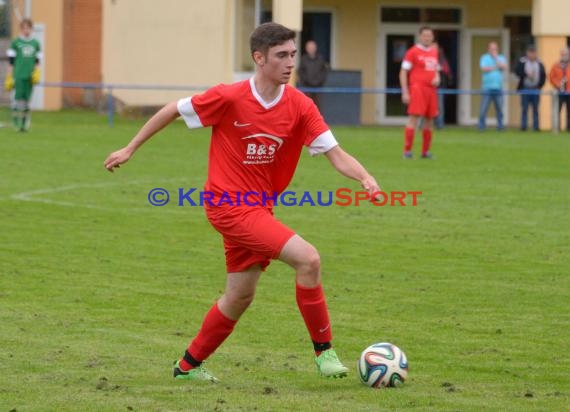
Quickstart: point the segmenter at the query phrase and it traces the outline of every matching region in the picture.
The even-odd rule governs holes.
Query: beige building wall
[[[60,82],[63,78],[63,10],[64,4],[63,0],[42,0],[40,1],[34,1],[32,7],[32,18],[36,23],[45,23],[45,44],[42,46],[45,60],[45,69],[44,80],[47,82]],[[58,110],[62,108],[62,93],[60,88],[44,88],[44,110]]]
[[[273,17],[273,21],[283,25],[292,30],[301,31],[302,29],[303,0],[273,0],[272,5]]]
[[[549,74],[552,67],[560,58],[560,50],[567,45],[566,36],[537,36],[537,48],[539,56],[545,67],[547,78],[545,86],[543,90],[553,94],[555,92],[548,79]],[[551,130],[553,126],[552,119],[552,96],[541,96],[540,113],[540,126],[542,130]],[[561,128],[564,130],[566,127],[566,117],[563,111],[559,119]],[[564,110],[568,110],[566,107]]]
[[[125,84],[210,86],[222,82],[228,83],[235,80],[236,55],[245,62],[248,56],[247,44],[242,44],[249,29],[242,21],[243,0],[127,0],[103,0],[103,14],[102,81],[108,83]],[[533,32],[538,38],[539,54],[548,70],[557,58],[557,54],[570,30],[565,16],[570,15],[570,0],[430,0],[428,4],[418,0],[273,0],[275,19],[297,19],[300,4],[306,10],[325,10],[333,12],[334,70],[362,70],[363,88],[378,88],[377,53],[385,52],[378,49],[378,32],[381,27],[380,6],[400,6],[461,7],[464,15],[463,28],[502,28],[504,14],[533,14]],[[33,0],[32,5],[32,18],[37,22],[46,24],[44,51],[46,58],[45,81],[60,82],[63,77],[63,36],[64,0]],[[116,96],[130,105],[159,105],[193,92],[182,91],[132,90],[114,90]],[[368,94],[362,97],[362,123],[376,123],[376,96]],[[45,106],[49,109],[61,108],[61,89],[45,88]],[[511,124],[518,124],[518,98],[510,98]],[[547,125],[550,118],[549,104],[541,104],[542,125]],[[13,4],[24,11],[24,0],[13,0]],[[13,24],[15,36],[18,24]],[[513,78],[511,88],[516,84]]]
[[[570,36],[570,23],[568,17],[570,14],[570,1],[566,0],[534,0],[533,7],[533,25],[532,30],[537,39],[538,53],[540,58],[543,62],[548,75],[553,64],[559,61],[560,51],[562,48],[567,46],[567,36]],[[543,99],[543,103],[548,103],[540,105],[540,123],[542,129],[552,129],[552,106],[550,103],[551,98],[549,96],[547,99]],[[562,130],[566,128],[566,117],[563,112],[560,119]],[[554,91],[548,80],[545,90]]]
[[[188,85],[209,86],[222,82],[231,82],[233,73],[233,56],[232,49],[234,0],[134,0],[123,1],[103,0],[103,51],[102,62],[103,82],[119,84],[174,85]],[[129,105],[160,105],[190,93],[189,91],[115,90],[114,95]]]
[[[45,42],[41,45],[45,63],[44,81],[49,82],[61,82],[63,74],[63,0],[36,0],[32,2],[31,17],[35,24],[45,24]],[[61,89],[57,88],[44,88],[44,110],[59,110],[62,106],[62,96]],[[16,7],[23,16],[25,9],[25,4],[24,0],[13,0],[12,5],[15,9]],[[19,36],[19,23],[13,15],[12,26],[13,37]]]
[[[109,83],[129,84],[198,85],[206,86],[234,80],[235,55],[246,62],[248,51],[246,45],[236,45],[234,27],[250,32],[241,20],[244,0],[165,0],[158,6],[155,0],[138,0],[135,8],[130,1],[103,0],[103,81]],[[303,9],[320,9],[332,11],[334,15],[335,63],[334,70],[362,70],[363,88],[378,88],[377,61],[378,35],[381,6],[426,6],[423,2],[416,0],[400,0],[396,2],[388,0],[302,0]],[[531,13],[533,0],[487,0],[474,2],[467,0],[430,0],[429,6],[447,7],[451,5],[463,8],[465,28],[493,28],[502,27],[504,13]],[[185,92],[115,90],[114,94],[128,104],[139,105],[151,105],[162,104],[180,96]],[[289,14],[286,0],[273,0],[275,19],[296,19],[300,0],[293,0]],[[362,97],[362,123],[376,123],[376,95],[368,94]],[[517,117],[518,99],[510,99],[511,122]],[[157,24],[156,14],[160,12],[161,24]],[[248,37],[240,33],[241,40]]]

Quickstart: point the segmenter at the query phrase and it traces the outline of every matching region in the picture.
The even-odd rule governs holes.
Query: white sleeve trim
[[[40,51],[36,53],[36,58],[38,59],[42,59],[43,57],[43,53]]]
[[[327,152],[333,148],[338,145],[338,143],[331,131],[327,129],[327,131],[318,136],[311,144],[308,148],[310,155],[313,156]]]
[[[195,111],[191,101],[192,97],[188,97],[179,100],[177,104],[178,111],[185,122],[188,128],[192,129],[193,128],[200,128],[204,127],[199,117]]]
[[[403,60],[402,63],[401,68],[404,70],[410,70],[412,67],[412,62],[411,62],[407,60]]]
[[[17,54],[15,50],[10,48],[11,49],[8,49],[6,53],[8,57],[16,57]]]

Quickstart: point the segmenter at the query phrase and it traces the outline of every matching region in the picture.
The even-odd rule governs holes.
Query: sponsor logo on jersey
[[[20,49],[24,57],[31,57],[35,56],[36,50],[32,45],[22,45]]]
[[[274,162],[276,152],[280,149],[283,144],[284,140],[276,136],[264,133],[258,133],[241,138],[247,141],[244,164],[268,164]]]
[[[437,71],[438,66],[438,62],[437,58],[430,56],[426,56],[420,55],[418,60],[423,61],[423,62],[425,66],[425,70],[430,71]]]

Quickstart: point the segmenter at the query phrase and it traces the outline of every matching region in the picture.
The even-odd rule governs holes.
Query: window
[[[10,37],[11,33],[10,26],[10,6],[8,0],[0,0],[0,38],[6,38]]]
[[[526,54],[526,49],[529,44],[533,44],[534,40],[531,29],[531,16],[517,15],[504,15],[504,28],[508,28],[510,31],[510,54],[509,58],[510,70],[514,72],[518,60]]]
[[[382,22],[404,23],[411,22],[420,22],[420,8],[411,8],[389,7],[383,7],[381,14],[382,18]]]
[[[460,9],[452,8],[430,8],[408,7],[382,7],[381,12],[381,21],[388,23],[461,23],[462,16]]]

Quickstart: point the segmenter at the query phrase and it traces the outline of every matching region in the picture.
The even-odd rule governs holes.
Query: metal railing
[[[108,125],[113,127],[115,114],[115,98],[113,94],[114,90],[142,90],[165,91],[180,91],[197,92],[206,90],[212,86],[189,85],[125,84],[93,83],[77,82],[42,82],[35,87],[56,88],[71,88],[89,90],[100,90],[106,92],[107,104]],[[504,90],[503,95],[533,95],[550,96],[551,100],[551,123],[552,131],[556,133],[560,130],[560,125],[559,96],[570,96],[570,92],[559,92],[555,90]],[[322,87],[318,88],[308,87],[299,87],[300,91],[311,93],[362,94],[401,94],[401,88],[370,88],[348,87]],[[448,89],[438,89],[438,94],[449,95],[483,95],[487,92],[483,90]]]

